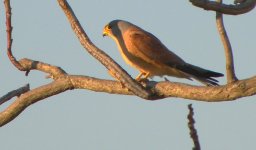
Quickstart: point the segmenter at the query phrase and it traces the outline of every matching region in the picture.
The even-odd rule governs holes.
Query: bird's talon
[[[141,83],[142,82],[146,82],[150,81],[146,78],[139,78],[141,79],[137,79],[135,80]]]

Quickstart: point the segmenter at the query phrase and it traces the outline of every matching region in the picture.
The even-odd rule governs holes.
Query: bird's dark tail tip
[[[197,66],[195,66],[190,64],[186,64],[181,66],[177,66],[175,67],[185,73],[189,74],[191,77],[199,81],[208,86],[217,86],[218,84],[218,80],[217,80],[213,78],[225,76],[221,73],[220,73],[204,69]]]

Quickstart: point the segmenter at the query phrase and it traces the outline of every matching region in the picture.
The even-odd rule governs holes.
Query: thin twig
[[[1,97],[0,98],[0,105],[8,101],[14,97],[16,96],[20,96],[21,94],[25,93],[30,90],[29,85],[30,84],[26,84],[25,86],[20,87],[20,88],[9,92],[5,95]]]
[[[223,19],[223,15],[221,13],[217,12],[216,13],[216,20],[217,28],[219,32],[220,37],[224,47],[226,59],[226,69],[227,79],[227,83],[231,83],[232,82],[237,81],[237,78],[235,74],[234,62],[233,58],[232,47],[229,40],[228,36],[225,29]],[[222,0],[217,0],[217,2],[222,3]]]
[[[254,8],[256,4],[256,0],[236,0],[234,5],[230,5],[219,3],[215,1],[205,0],[189,0],[193,5],[204,9],[206,10],[210,10],[218,12],[229,15],[238,15],[246,13],[250,11]]]
[[[12,52],[12,41],[13,43],[12,35],[12,31],[13,27],[12,29],[11,17],[12,13],[11,12],[10,0],[4,0],[5,8],[6,20],[6,24],[7,40],[7,54],[9,59],[15,67],[21,71],[26,71],[16,59],[13,55]]]
[[[187,117],[188,119],[188,125],[190,132],[191,139],[193,140],[194,145],[193,150],[200,150],[201,148],[200,149],[200,144],[198,136],[197,131],[194,125],[195,123],[195,121],[193,117],[194,114],[192,104],[190,104],[188,105],[189,113]]]
[[[74,13],[72,9],[66,0],[58,0],[59,4],[63,10],[67,17],[70,23],[72,28],[80,41],[80,42],[88,52],[106,67],[111,73],[113,75],[126,87],[130,90],[136,95],[142,98],[147,99],[152,96],[153,96],[151,92],[146,90],[144,87],[137,82],[123,69],[110,57],[103,51],[97,47],[92,43],[79,22]]]

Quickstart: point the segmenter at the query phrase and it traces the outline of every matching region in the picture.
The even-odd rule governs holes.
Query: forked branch
[[[18,98],[9,106],[3,111],[0,114],[0,127],[6,124],[11,121],[15,118],[25,109],[32,104],[41,100],[46,99],[46,98],[60,93],[72,88],[67,80],[63,79],[64,80],[57,80],[51,83],[34,89],[29,91],[22,95]]]
[[[69,5],[66,0],[58,0],[59,4],[63,10],[73,30],[77,36],[80,42],[87,51],[101,63],[108,69],[110,73],[126,87],[130,90],[136,95],[142,98],[147,99],[153,96],[151,92],[146,90],[143,86],[136,81],[123,69],[109,56],[107,54],[92,43],[77,19],[72,9]]]

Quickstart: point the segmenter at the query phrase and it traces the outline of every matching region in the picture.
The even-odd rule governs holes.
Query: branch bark
[[[256,4],[256,0],[245,0],[235,1],[235,3],[234,5],[230,5],[224,4],[218,2],[206,0],[189,0],[193,5],[204,9],[207,10],[215,11],[221,13],[231,15],[238,15],[246,13],[250,11],[254,8]]]

